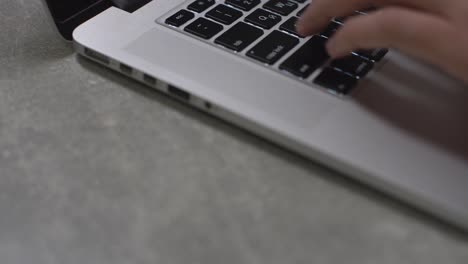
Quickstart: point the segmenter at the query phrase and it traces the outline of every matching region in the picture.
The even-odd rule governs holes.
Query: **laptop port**
[[[209,102],[205,102],[204,105],[207,110],[211,110],[213,107],[213,105]]]
[[[84,54],[89,57],[104,64],[108,64],[110,63],[110,59],[106,56],[100,53],[95,51],[88,48],[85,48],[84,50]]]
[[[125,74],[130,75],[132,75],[133,69],[133,68],[125,64],[120,64],[120,71]]]
[[[148,84],[152,86],[156,85],[157,80],[155,80],[157,79],[149,75],[145,74],[143,76],[143,81]]]
[[[189,93],[181,89],[171,85],[169,85],[168,88],[168,93],[171,95],[175,96],[175,97],[185,101],[189,101],[191,96]]]

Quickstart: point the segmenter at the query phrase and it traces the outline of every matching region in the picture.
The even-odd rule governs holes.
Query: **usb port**
[[[125,64],[120,64],[120,71],[125,74],[130,75],[132,75],[133,70],[132,67],[129,66]]]
[[[157,82],[156,78],[153,77],[149,75],[145,74],[144,73],[143,78],[144,82],[152,86],[156,85]]]
[[[168,93],[180,99],[185,101],[189,101],[191,96],[190,93],[187,92],[181,89],[171,85],[169,85],[168,88]]]

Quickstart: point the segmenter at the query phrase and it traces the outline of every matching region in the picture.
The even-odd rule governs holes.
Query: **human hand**
[[[327,42],[327,50],[332,58],[343,57],[353,51],[364,49],[383,48],[393,48],[438,66],[450,74],[463,80],[468,84],[468,0],[462,0],[325,0],[313,0],[309,7],[298,21],[297,30],[301,35],[310,35],[318,32],[326,26],[333,17],[341,17],[352,14],[354,10],[360,10],[376,6],[378,10],[362,16],[354,16],[348,19],[333,37]]]

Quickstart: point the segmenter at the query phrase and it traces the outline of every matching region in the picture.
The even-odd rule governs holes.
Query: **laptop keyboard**
[[[345,95],[350,93],[357,84],[363,78],[374,68],[374,64],[381,60],[387,53],[386,49],[367,50],[354,52],[347,57],[331,61],[325,49],[326,42],[343,24],[347,17],[335,18],[322,33],[309,37],[303,38],[296,33],[295,26],[298,18],[308,6],[305,0],[194,0],[188,1],[177,9],[161,19],[160,22],[182,33],[190,35],[272,69],[308,84],[314,83],[335,94]],[[353,15],[365,15],[366,11],[356,11]]]

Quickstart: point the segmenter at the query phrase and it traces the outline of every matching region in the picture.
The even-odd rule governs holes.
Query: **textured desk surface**
[[[263,263],[274,264],[305,263],[387,264],[416,263],[468,263],[468,238],[449,227],[307,160],[279,148],[240,130],[192,110],[136,83],[75,56],[71,48],[57,37],[39,0],[0,0],[0,259],[2,264],[63,264],[192,263],[215,264]]]

